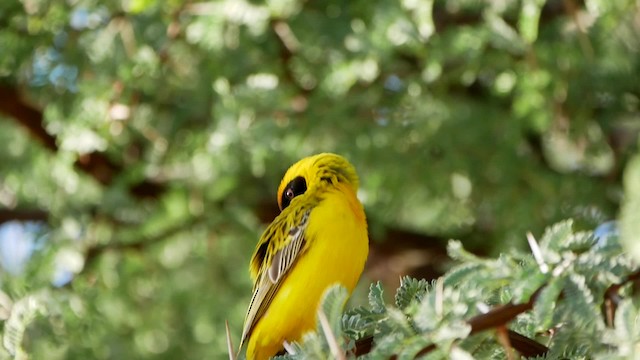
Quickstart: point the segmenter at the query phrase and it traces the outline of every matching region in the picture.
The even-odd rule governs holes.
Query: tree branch
[[[14,209],[10,210],[6,209],[0,209],[0,225],[7,222],[14,221],[40,221],[44,222],[48,221],[49,213],[46,211],[38,209]]]
[[[615,312],[619,303],[621,299],[618,292],[622,287],[630,282],[636,282],[640,280],[640,270],[629,275],[620,283],[611,285],[605,292],[604,296],[603,309],[606,324],[610,327],[614,327]]]
[[[17,121],[28,130],[28,132],[46,148],[53,151],[58,149],[55,138],[46,131],[43,125],[43,115],[41,111],[32,105],[28,103],[20,96],[19,92],[16,88],[4,85],[0,85],[0,112],[1,112]]]

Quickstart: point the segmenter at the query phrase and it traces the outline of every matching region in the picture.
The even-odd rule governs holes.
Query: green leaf
[[[402,340],[399,345],[396,351],[399,358],[410,359],[414,359],[418,353],[426,347],[431,344],[429,340],[422,336],[418,335],[416,336],[412,336]]]
[[[526,50],[526,44],[524,43],[519,35],[511,25],[501,16],[494,11],[490,10],[483,11],[483,17],[491,31],[491,41],[494,46],[502,48],[514,54],[523,54]]]
[[[614,324],[615,323],[616,334],[620,340],[624,339],[631,347],[630,349],[637,348],[640,337],[640,312],[631,299],[624,299],[617,308]]]
[[[590,250],[596,243],[596,238],[594,237],[592,232],[586,232],[577,232],[573,234],[567,239],[563,245],[563,249],[571,251],[577,253],[582,253]]]
[[[541,273],[536,267],[536,270],[530,271],[528,276],[526,276],[527,271],[523,273],[523,278],[518,278],[513,281],[512,288],[513,301],[517,303],[523,303],[528,302],[531,296],[546,283],[550,275]]]
[[[370,327],[371,321],[363,317],[359,314],[349,315],[345,314],[342,318],[342,328],[344,333],[351,338],[356,340],[362,338],[367,331],[368,328]]]
[[[390,307],[385,311],[387,316],[384,321],[379,324],[379,328],[381,332],[385,333],[396,332],[402,333],[405,337],[408,336],[414,335],[416,332],[409,319],[406,314],[394,307]]]
[[[475,263],[483,261],[482,259],[471,253],[465,250],[462,244],[459,240],[449,240],[447,247],[447,252],[450,257],[454,260],[462,262],[466,262]]]
[[[343,332],[353,339],[358,339],[367,335],[373,335],[375,328],[375,324],[382,319],[384,315],[380,313],[375,313],[370,309],[362,306],[347,310],[343,316],[342,321]]]
[[[368,297],[369,301],[369,305],[374,313],[378,313],[380,314],[385,312],[386,310],[385,304],[383,296],[383,290],[382,286],[380,282],[375,282],[377,283],[371,284],[369,293]]]
[[[444,286],[454,286],[461,283],[465,282],[469,278],[477,276],[478,272],[482,271],[487,267],[481,263],[462,263],[447,272],[444,276]]]
[[[419,280],[406,276],[401,278],[400,286],[397,290],[395,297],[395,303],[397,307],[401,309],[405,309],[411,302],[416,301],[420,301],[424,295],[428,291],[429,283],[424,279]]]
[[[523,0],[518,24],[518,28],[521,36],[528,44],[533,44],[536,40],[538,36],[538,25],[542,7],[546,1],[542,0]]]
[[[342,313],[349,296],[348,290],[344,287],[336,284],[327,289],[324,294],[321,303],[322,304],[320,308],[327,318],[331,328],[337,338],[341,332],[341,327]],[[320,322],[318,320],[318,331],[323,333],[323,328],[319,326]]]
[[[564,278],[552,278],[551,280],[540,293],[534,304],[533,313],[537,323],[537,331],[546,331],[552,324],[553,316],[555,307],[561,292],[562,292],[564,285]]]
[[[143,12],[151,8],[156,5],[157,1],[155,0],[131,0],[127,2],[128,6],[128,11],[133,14],[138,14]]]
[[[588,287],[586,278],[583,275],[574,273],[570,275],[564,289],[565,300],[567,304],[571,304],[572,311],[580,315],[579,321],[582,326],[589,327],[597,327],[603,325],[603,323],[598,306],[595,302],[595,299],[592,290]]]
[[[443,343],[447,344],[459,339],[464,339],[470,334],[471,330],[471,326],[465,321],[459,320],[449,322],[444,326],[439,327],[434,333],[432,337],[436,343],[442,344]]]
[[[24,297],[13,304],[9,317],[6,321],[3,326],[2,343],[5,349],[15,358],[26,358],[26,353],[22,346],[23,338],[30,323],[40,314],[45,311],[44,299],[42,294],[32,294]]]
[[[620,217],[620,224],[621,242],[623,245],[635,259],[636,261],[640,261],[640,155],[636,155],[629,163],[626,168],[624,175],[624,184],[625,194]]]
[[[474,358],[470,353],[464,350],[457,346],[452,346],[451,350],[449,355],[451,360],[473,360]]]
[[[402,335],[397,332],[386,332],[376,340],[375,346],[372,351],[368,356],[369,360],[387,360],[396,353],[398,348],[401,348]]]
[[[539,244],[543,252],[543,255],[548,255],[547,253],[550,251],[557,251],[563,248],[568,243],[571,238],[573,231],[573,220],[568,219],[548,227],[539,242]]]
[[[412,319],[416,327],[422,332],[427,332],[432,331],[437,328],[438,325],[442,318],[442,314],[438,314],[436,311],[436,299],[435,294],[431,293],[423,299],[418,308]]]

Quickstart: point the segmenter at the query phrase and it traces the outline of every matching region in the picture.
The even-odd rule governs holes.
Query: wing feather
[[[285,275],[304,251],[306,241],[304,235],[307,227],[310,210],[301,209],[291,217],[284,213],[276,219],[262,235],[268,239],[261,239],[261,248],[265,242],[269,242],[269,247],[276,247],[273,257],[266,256],[262,260],[256,281],[254,285],[252,298],[246,316],[240,348],[249,336],[255,325],[268,308],[283,281]],[[278,241],[277,236],[286,236],[285,241]],[[284,234],[277,229],[288,228],[288,232]],[[288,224],[287,219],[295,219]]]

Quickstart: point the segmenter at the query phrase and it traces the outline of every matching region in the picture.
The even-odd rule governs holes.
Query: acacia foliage
[[[383,359],[411,359],[417,356],[426,359],[505,359],[513,349],[497,339],[505,327],[549,347],[537,356],[542,359],[636,359],[640,341],[640,301],[637,295],[637,283],[640,273],[639,264],[622,249],[616,230],[599,231],[597,237],[591,231],[574,231],[569,219],[548,228],[539,243],[541,257],[537,259],[530,253],[513,252],[494,258],[482,258],[469,253],[456,240],[449,243],[449,255],[460,263],[437,280],[431,282],[404,277],[391,303],[386,301],[380,283],[371,284],[368,305],[349,309],[342,314],[341,309],[348,295],[345,289],[337,286],[327,290],[321,310],[330,320],[330,327],[318,326],[317,332],[306,335],[301,343],[291,344],[282,359],[336,358],[336,352],[330,345],[334,337],[344,358]],[[500,304],[532,304],[508,317],[504,317]],[[373,337],[373,347],[364,351],[358,348],[367,337]],[[480,318],[493,326],[479,326]]]

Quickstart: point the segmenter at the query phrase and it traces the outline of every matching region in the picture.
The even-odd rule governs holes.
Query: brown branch
[[[485,330],[493,328],[506,327],[506,325],[518,315],[532,309],[533,305],[539,294],[544,286],[536,291],[531,297],[527,303],[519,304],[510,303],[493,308],[488,312],[471,318],[467,322],[471,327],[470,335],[476,334]],[[516,350],[525,357],[542,356],[550,350],[546,347],[536,341],[511,330],[506,331],[507,336],[512,348]],[[373,348],[373,337],[367,337],[356,341],[355,354],[358,356],[369,353]],[[424,348],[416,354],[416,357],[422,356],[436,349],[433,344]],[[391,359],[396,359],[396,356],[392,356]]]
[[[611,285],[605,292],[604,295],[603,310],[605,317],[605,321],[608,327],[614,327],[615,313],[618,305],[621,300],[619,293],[619,289],[630,282],[639,281],[640,279],[640,270],[629,275],[620,283]]]
[[[508,330],[508,338],[510,342],[512,348],[518,351],[522,356],[526,357],[530,357],[541,356],[547,353],[550,349],[536,341],[518,333],[512,330]]]
[[[546,285],[543,285],[531,296],[528,302],[519,304],[510,303],[498,306],[485,313],[473,317],[466,322],[471,326],[471,335],[493,328],[499,329],[506,328],[507,324],[520,314],[532,309],[536,300],[543,289]],[[526,357],[542,356],[547,353],[550,349],[536,341],[511,330],[506,330],[507,339],[502,339],[501,342],[508,345]],[[605,291],[603,307],[605,314],[607,325],[612,326],[616,308],[620,298],[618,294],[619,289],[630,282],[640,281],[640,269],[626,276],[625,280],[617,284],[612,285]],[[367,337],[357,341],[354,352],[358,356],[369,353],[373,348],[373,337]],[[434,344],[424,347],[415,357],[424,355],[436,349]],[[394,355],[391,359],[397,359]]]
[[[467,322],[471,327],[471,335],[493,328],[504,327],[518,315],[532,309],[535,301],[544,286],[541,286],[530,298],[528,302],[520,304],[510,303],[496,307],[487,312],[471,318]],[[514,331],[508,330],[507,335],[512,347],[526,357],[532,356],[543,356],[549,349],[545,346]],[[433,350],[435,346],[429,346],[418,353],[417,356],[423,355]]]
[[[0,112],[20,122],[29,132],[34,138],[41,142],[44,147],[55,152],[58,149],[55,138],[46,131],[43,125],[43,115],[40,110],[23,100],[16,88],[11,87],[4,85],[0,85]]]
[[[510,331],[503,325],[498,327],[496,333],[498,342],[502,345],[507,356],[507,360],[515,360],[515,356],[508,332]]]
[[[545,346],[532,339],[511,330],[507,330],[507,336],[512,348],[518,351],[522,356],[529,357],[539,356],[543,355],[550,350]],[[374,344],[372,335],[371,336],[358,340],[356,343],[354,352],[356,356],[364,355],[370,353],[373,349]],[[435,350],[435,345],[431,344],[424,348],[416,354],[416,358]],[[397,356],[392,356],[391,359],[397,359]]]
[[[539,294],[544,286],[536,291],[531,297],[529,301],[525,303],[519,304],[510,303],[496,307],[485,313],[476,316],[468,320],[468,322],[472,329],[471,334],[475,333],[506,324],[520,314],[532,309],[533,305]]]
[[[46,211],[38,209],[0,209],[0,224],[2,224],[11,221],[37,221],[44,222],[48,221],[49,213]]]

